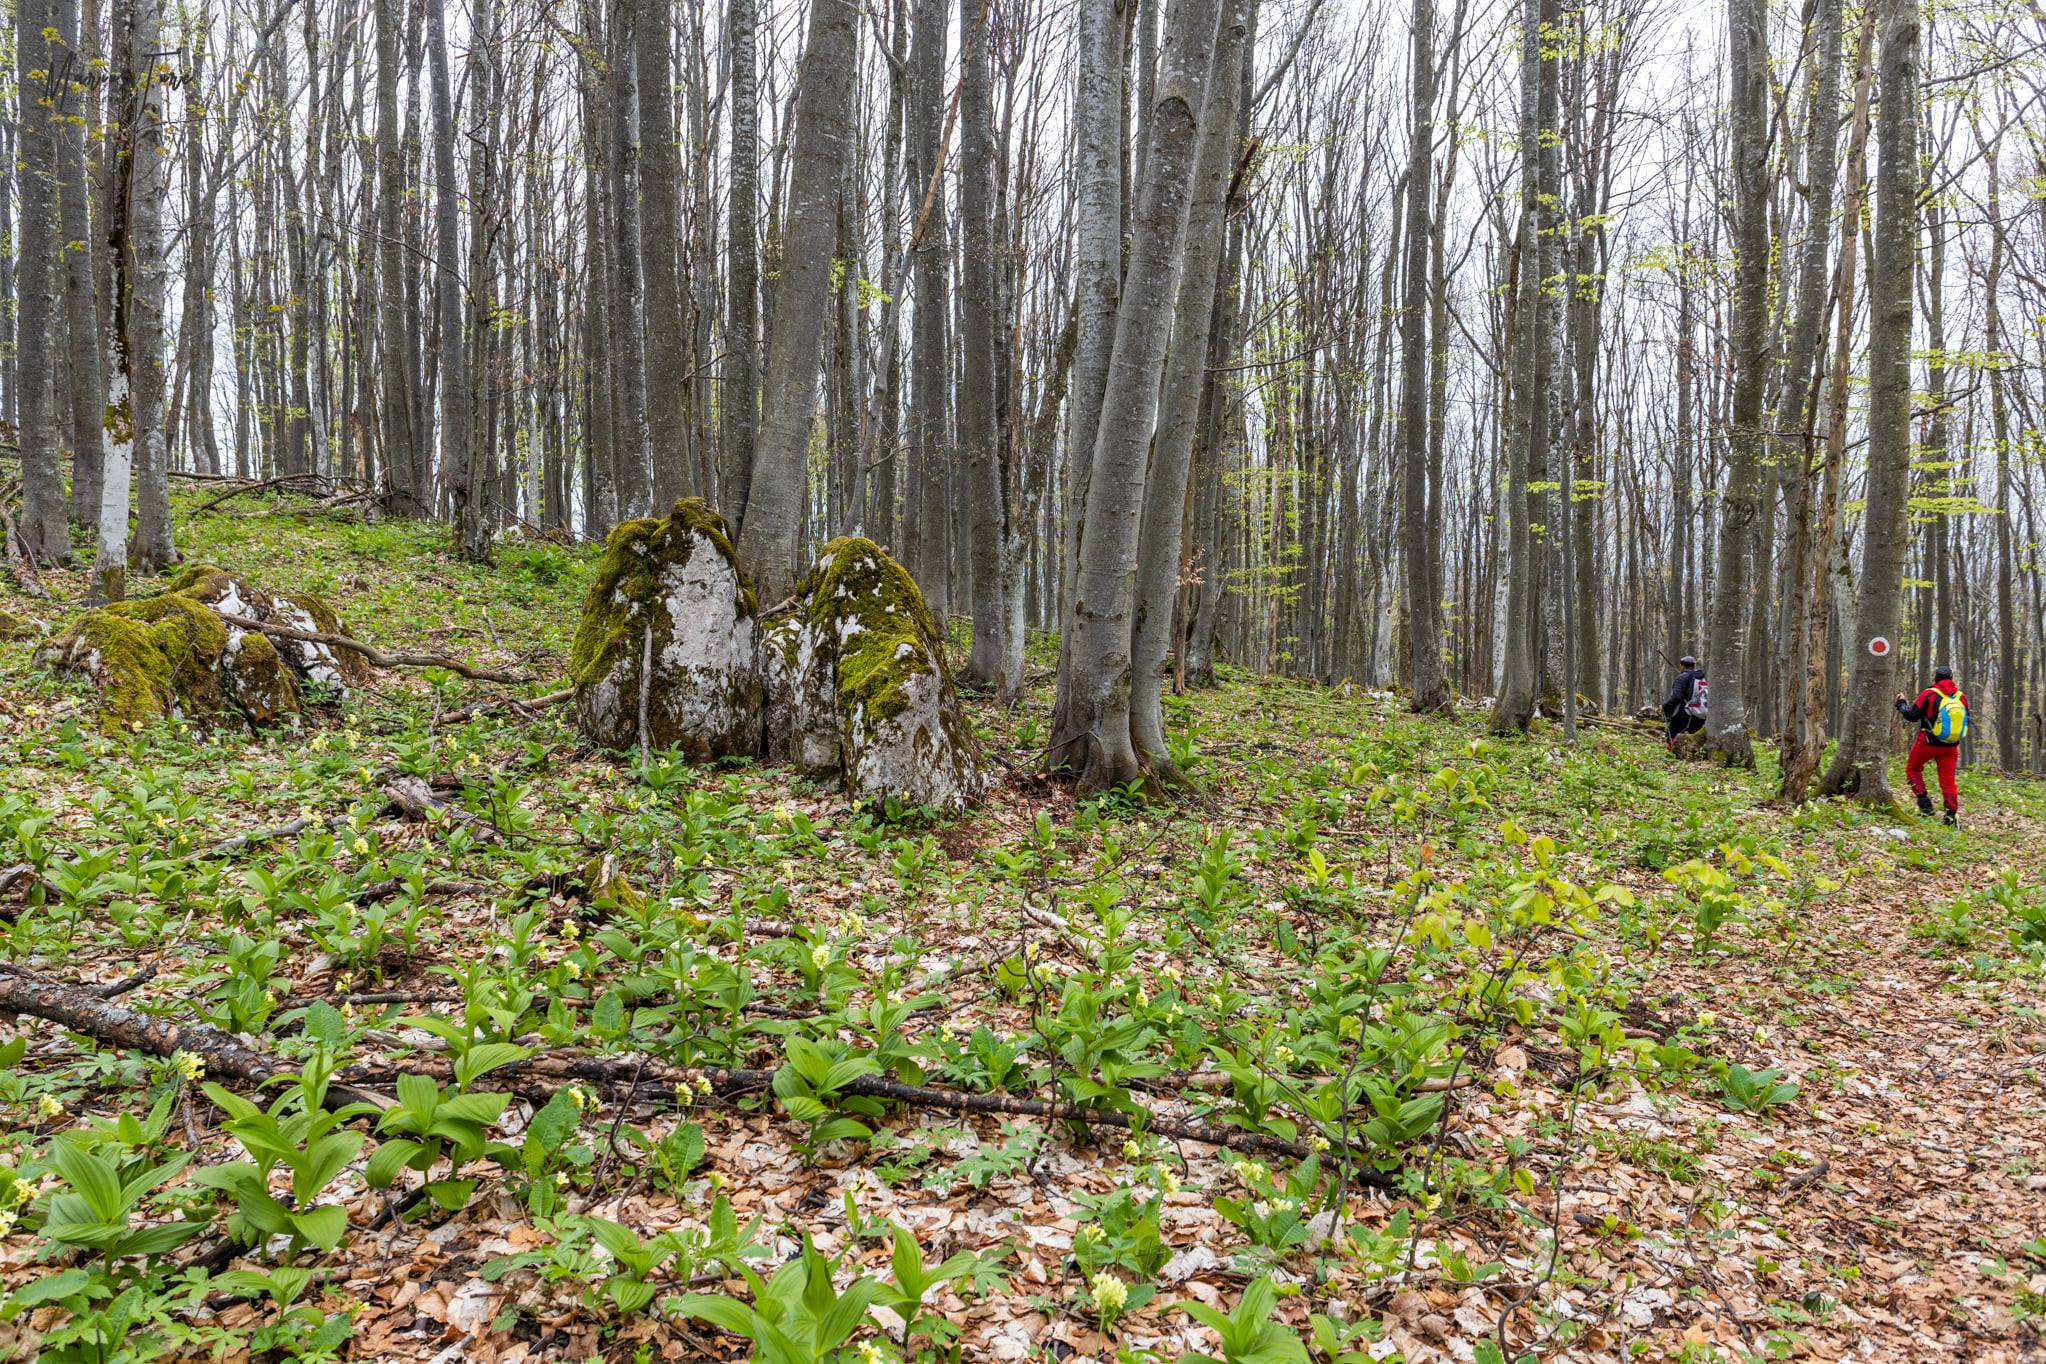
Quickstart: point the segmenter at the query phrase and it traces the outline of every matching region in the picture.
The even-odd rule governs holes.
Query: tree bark
[[[1895,804],[1888,780],[1897,634],[1906,533],[1910,447],[1910,365],[1914,261],[1918,220],[1918,93],[1920,18],[1917,0],[1882,0],[1881,104],[1877,124],[1878,160],[1870,285],[1870,350],[1868,479],[1859,596],[1845,727],[1835,759],[1823,782],[1826,795],[1851,794],[1870,804]],[[1891,642],[1880,656],[1869,653],[1868,642],[1879,637]]]
[[[19,436],[22,471],[22,509],[18,530],[25,553],[41,564],[57,564],[70,558],[65,486],[55,436],[52,348],[59,226],[55,209],[55,192],[58,95],[49,75],[63,59],[57,45],[45,37],[48,13],[44,0],[16,0],[16,88],[22,115],[18,132],[20,212],[17,277],[17,353]]]
[[[1443,712],[1450,707],[1450,695],[1442,664],[1439,571],[1428,509],[1428,352],[1427,343],[1429,228],[1428,200],[1432,175],[1434,80],[1431,0],[1413,0],[1411,117],[1404,250],[1404,294],[1401,319],[1402,558],[1406,607],[1409,702],[1414,712]]]
[[[1130,723],[1134,587],[1146,475],[1168,333],[1168,309],[1177,292],[1220,0],[1173,0],[1146,158],[1147,180],[1140,188],[1125,298],[1120,309],[1095,446],[1075,592],[1064,620],[1074,643],[1062,666],[1072,669],[1070,710],[1056,721],[1048,755],[1048,766],[1067,769],[1083,794],[1124,785],[1144,778]]]
[[[1733,308],[1734,377],[1729,469],[1723,489],[1719,549],[1710,634],[1704,653],[1712,683],[1704,749],[1716,762],[1752,769],[1754,762],[1743,682],[1754,661],[1749,656],[1754,529],[1759,510],[1763,446],[1763,404],[1769,357],[1768,316],[1769,241],[1767,220],[1768,72],[1766,0],[1731,0],[1729,6],[1736,275]]]
[[[851,0],[814,0],[798,82],[790,176],[790,205],[783,231],[758,445],[739,549],[762,600],[779,602],[795,585],[802,516],[806,504],[808,448],[816,411],[822,344],[832,284],[837,199],[851,142],[850,115],[857,56],[857,9]]]
[[[1184,778],[1171,758],[1164,725],[1163,694],[1182,554],[1189,468],[1201,412],[1225,231],[1224,217],[1236,155],[1241,69],[1247,38],[1247,0],[1224,0],[1200,125],[1199,146],[1177,302],[1140,529],[1133,629],[1131,716],[1133,739],[1140,763],[1160,784],[1177,785]]]
[[[732,123],[727,219],[725,348],[720,413],[722,453],[720,498],[728,523],[736,534],[744,528],[757,442],[759,401],[758,294],[759,131],[756,0],[729,0],[727,12],[727,46],[730,68]]]

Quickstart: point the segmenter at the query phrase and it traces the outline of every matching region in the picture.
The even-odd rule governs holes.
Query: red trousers
[[[1945,808],[1950,811],[1957,811],[1959,807],[1956,773],[1960,746],[1933,743],[1922,730],[1916,738],[1907,758],[1906,775],[1912,791],[1917,796],[1927,795],[1923,770],[1928,761],[1935,765]]]

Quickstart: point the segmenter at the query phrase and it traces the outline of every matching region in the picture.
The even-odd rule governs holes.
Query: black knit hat
[[[1686,655],[1679,659],[1679,663],[1681,667],[1688,669],[1696,667],[1696,660],[1694,656]]]
[[[1951,667],[1943,665],[1934,668],[1934,681],[1952,681],[1954,675]]]

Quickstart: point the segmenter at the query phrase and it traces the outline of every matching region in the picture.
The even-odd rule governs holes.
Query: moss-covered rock
[[[850,537],[831,541],[799,585],[795,614],[772,629],[762,663],[772,700],[768,723],[769,755],[785,757],[813,773],[836,767],[855,802],[870,803],[893,799],[953,812],[979,802],[989,784],[984,762],[943,658],[941,632],[909,573],[868,538]]]
[[[341,689],[367,679],[368,669],[358,656],[326,646],[281,640],[230,623],[225,617],[255,619],[323,633],[344,633],[333,610],[316,597],[266,592],[211,565],[194,565],[180,572],[162,593],[85,612],[36,652],[41,666],[89,678],[101,694],[101,727],[113,732],[176,714],[207,726],[227,722],[257,727],[296,722],[302,706],[301,682],[314,679]]]
[[[724,520],[700,498],[678,501],[667,518],[627,520],[612,531],[585,600],[570,659],[579,730],[589,741],[611,749],[640,744],[677,748],[696,761],[758,754],[761,740],[761,685],[757,597],[738,562]]]
[[[40,633],[37,624],[28,617],[0,608],[0,643],[30,637]]]
[[[215,566],[200,564],[186,567],[171,580],[169,592],[188,594],[220,614],[250,618],[310,633],[345,634],[338,617],[329,605],[312,594],[265,591]],[[369,664],[359,654],[320,643],[265,637],[272,650],[297,677],[342,690],[368,682],[370,674]],[[246,633],[230,625],[231,635],[238,637]]]

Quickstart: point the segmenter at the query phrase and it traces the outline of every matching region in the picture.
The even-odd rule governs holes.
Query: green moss
[[[895,717],[908,705],[903,689],[908,681],[933,670],[942,635],[911,575],[869,538],[843,536],[828,543],[798,589],[811,624],[826,633],[835,650],[840,700],[848,709],[857,704],[870,724]]]
[[[584,596],[580,623],[571,648],[569,674],[576,686],[594,685],[605,677],[618,653],[629,639],[631,622],[658,596],[658,579],[651,550],[652,541],[663,524],[648,517],[621,522],[609,535],[594,578]]]
[[[0,609],[0,641],[9,641],[30,636],[36,633],[35,627],[28,619],[4,609]]]
[[[227,647],[227,629],[218,616],[189,595],[171,593],[119,603],[85,613],[47,647],[45,654],[89,671],[102,691],[101,726],[110,733],[159,719],[177,710],[205,720],[219,713],[225,696],[216,669]]]

